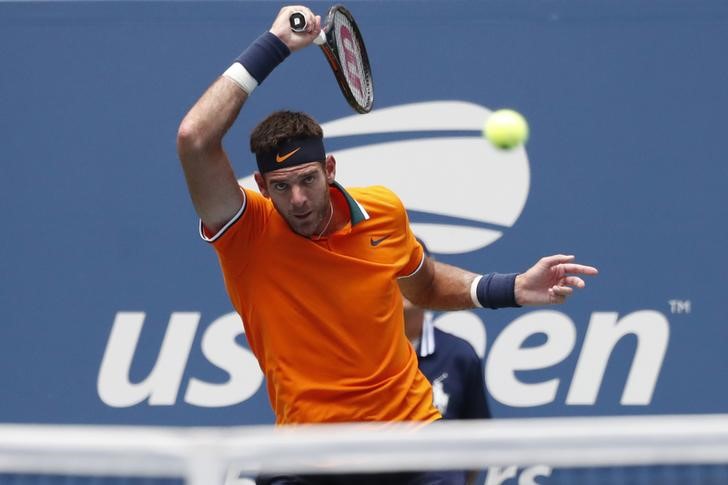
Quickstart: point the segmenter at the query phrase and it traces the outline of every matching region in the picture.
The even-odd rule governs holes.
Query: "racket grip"
[[[305,31],[307,23],[304,15],[301,11],[297,11],[290,14],[289,21],[291,29],[294,32],[300,33]]]
[[[301,33],[306,31],[307,25],[306,19],[303,13],[299,11],[296,11],[291,14],[289,18],[289,23],[293,32]],[[322,29],[318,36],[312,41],[316,44],[319,45],[326,43],[326,35],[323,29]]]

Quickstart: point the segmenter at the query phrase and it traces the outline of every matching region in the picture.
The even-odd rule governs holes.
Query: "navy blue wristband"
[[[259,84],[290,54],[290,49],[276,36],[270,32],[266,32],[259,37],[236,59]]]
[[[517,273],[505,274],[491,273],[482,276],[477,285],[476,292],[476,296],[479,303],[485,308],[489,308],[494,309],[508,307],[521,307],[516,302],[514,289]]]

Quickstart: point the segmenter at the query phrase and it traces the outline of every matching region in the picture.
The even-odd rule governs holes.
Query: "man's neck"
[[[323,237],[338,232],[348,224],[351,218],[346,200],[339,190],[332,188],[330,190],[330,199],[333,212],[331,221],[327,229],[322,234]]]

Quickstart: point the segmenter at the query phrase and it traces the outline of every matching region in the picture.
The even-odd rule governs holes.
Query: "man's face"
[[[324,230],[331,215],[329,187],[329,183],[333,182],[333,174],[329,174],[327,159],[327,171],[321,162],[313,162],[270,172],[263,175],[256,174],[256,180],[263,195],[271,199],[276,209],[286,221],[294,232],[305,237],[317,236]]]

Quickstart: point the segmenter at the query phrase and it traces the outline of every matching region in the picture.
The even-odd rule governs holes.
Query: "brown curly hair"
[[[253,130],[250,137],[250,151],[256,155],[275,151],[280,143],[286,140],[305,137],[323,137],[323,132],[321,127],[312,117],[305,113],[282,110],[273,113],[258,124]]]

